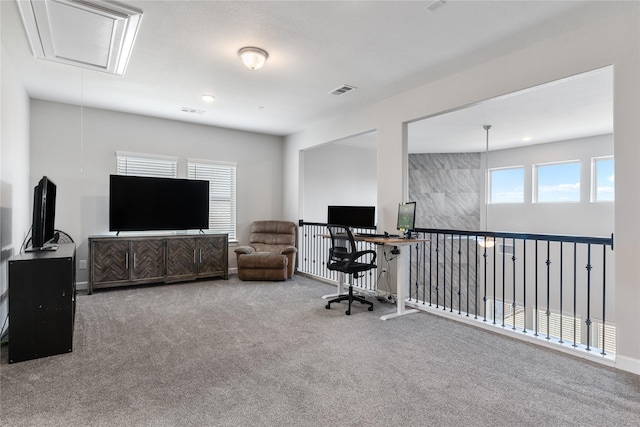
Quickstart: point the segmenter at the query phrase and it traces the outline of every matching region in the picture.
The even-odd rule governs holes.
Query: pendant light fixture
[[[485,221],[485,230],[487,229],[488,219],[488,202],[489,198],[488,196],[490,191],[489,184],[488,158],[489,146],[489,131],[492,126],[490,125],[484,125],[483,128],[486,133],[485,156]],[[495,238],[493,237],[484,236],[483,241],[478,243],[485,248],[490,248],[495,246]]]

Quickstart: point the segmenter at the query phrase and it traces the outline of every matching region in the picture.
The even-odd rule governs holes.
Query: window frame
[[[487,196],[487,204],[501,205],[510,204],[523,204],[525,200],[525,165],[516,165],[514,166],[510,166],[491,168],[487,170],[488,175]],[[493,199],[492,182],[493,184],[492,173],[495,171],[503,171],[506,170],[522,170],[522,201],[495,202]]]
[[[582,163],[580,159],[574,159],[572,160],[558,161],[532,164],[532,203],[539,204],[551,204],[556,203],[563,204],[580,203],[582,200],[582,196],[581,192],[582,188]],[[540,187],[539,182],[539,168],[543,167],[564,165],[569,164],[578,164],[578,200],[565,200],[567,201],[560,200],[540,201],[539,194]]]
[[[157,155],[120,151],[116,151],[116,175],[153,177],[166,178],[177,178],[178,166],[178,158],[176,157]]]
[[[593,203],[610,203],[615,202],[615,159],[613,155],[608,156],[593,157],[591,160],[591,182],[590,201]],[[598,173],[597,162],[608,160],[610,160],[613,162],[614,170],[614,179],[613,188],[614,190],[612,199],[608,200],[598,200]]]
[[[202,159],[187,158],[187,175],[188,179],[201,179],[210,181],[209,210],[209,232],[228,234],[229,242],[237,242],[237,163]],[[230,173],[230,181],[228,190],[223,188],[223,191],[229,190],[229,198],[220,197],[220,192],[211,192],[211,186],[212,180],[206,177],[208,174],[214,172],[210,169],[219,169]],[[227,225],[215,220],[216,212],[220,212],[220,208],[216,208],[216,202],[228,203],[229,216]],[[198,166],[204,171],[204,175],[198,176]]]

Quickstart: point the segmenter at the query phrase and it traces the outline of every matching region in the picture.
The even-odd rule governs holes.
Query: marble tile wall
[[[481,153],[425,153],[425,154],[409,154],[409,200],[417,202],[416,226],[426,228],[473,230],[480,230],[481,194],[483,183],[483,172],[481,168]]]

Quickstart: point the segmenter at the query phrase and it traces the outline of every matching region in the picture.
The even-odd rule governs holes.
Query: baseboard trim
[[[639,375],[640,375],[640,360],[620,355],[616,355],[616,360],[615,367],[618,369],[633,373]]]

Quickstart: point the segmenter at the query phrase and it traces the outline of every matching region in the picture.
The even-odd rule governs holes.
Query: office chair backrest
[[[328,225],[331,238],[331,246],[329,256],[329,261],[336,261],[334,262],[344,261],[352,259],[354,255],[357,251],[355,241],[349,228],[341,225]]]

